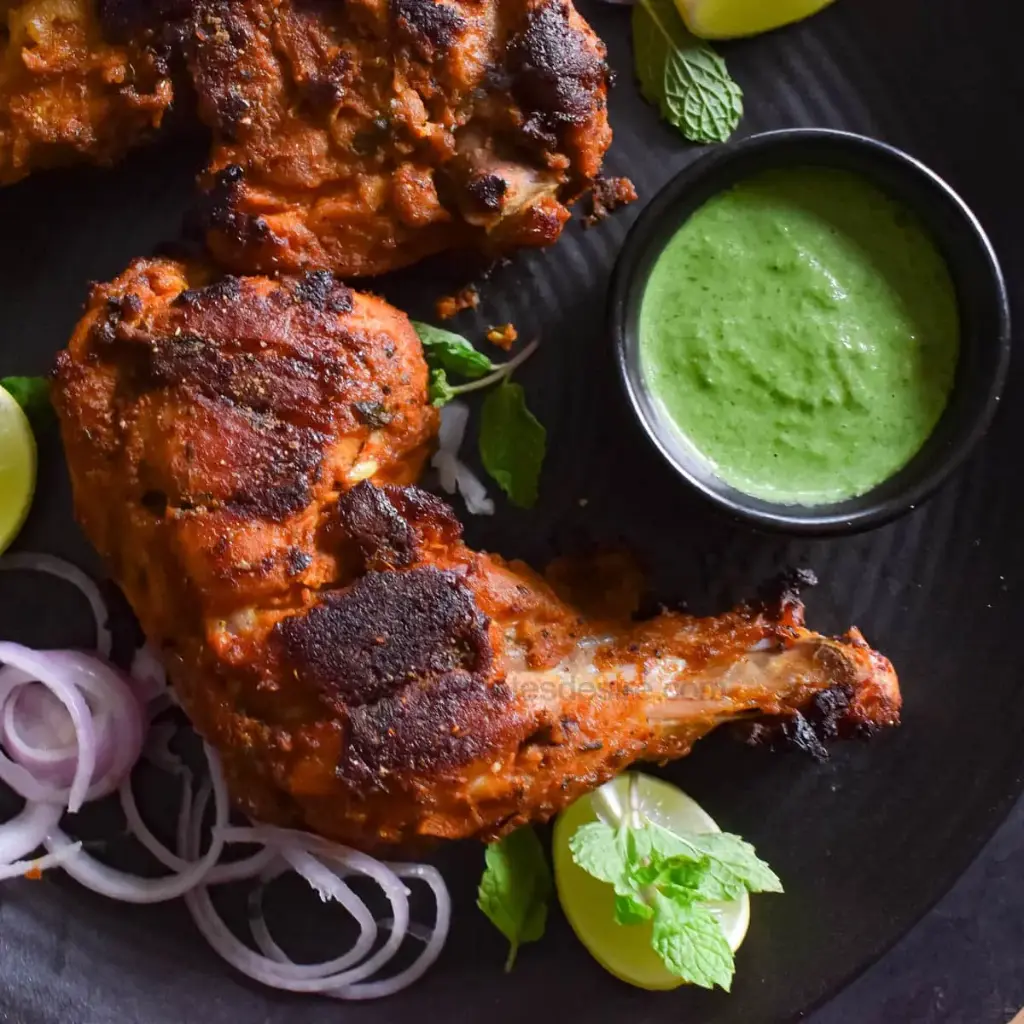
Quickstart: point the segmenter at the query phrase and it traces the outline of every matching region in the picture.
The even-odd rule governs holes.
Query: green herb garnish
[[[0,386],[10,394],[21,407],[32,425],[38,427],[48,423],[53,417],[53,410],[50,399],[50,381],[44,377],[8,377],[0,379]]]
[[[693,36],[686,28],[672,0],[638,0],[633,9],[634,60],[637,76],[645,99],[658,107],[663,117],[682,132],[686,138],[699,143],[724,142],[738,126],[743,113],[742,90],[729,74],[724,61],[710,46]]]
[[[488,394],[483,404],[479,440],[480,457],[485,468],[515,505],[530,509],[536,502],[539,490],[539,479],[546,449],[546,429],[527,408],[523,387],[506,379]]]
[[[420,338],[427,360],[431,366],[458,374],[469,379],[476,379],[494,371],[497,367],[488,356],[474,348],[470,342],[460,335],[425,323],[413,321],[413,326]]]
[[[734,972],[733,954],[715,916],[705,904],[736,899],[745,892],[782,892],[781,882],[767,864],[758,857],[753,847],[736,835],[724,833],[677,833],[651,821],[634,816],[632,824],[625,822],[615,826],[599,820],[579,827],[568,842],[575,863],[594,877],[615,887],[615,919],[621,926],[651,922],[651,943],[669,971],[691,983],[709,988],[716,985],[729,990]]]
[[[422,342],[430,373],[427,397],[434,406],[441,407],[461,395],[493,387],[483,403],[479,440],[479,451],[484,467],[515,505],[526,508],[532,507],[537,501],[539,477],[546,450],[546,430],[527,407],[522,387],[509,381],[512,374],[536,349],[539,342],[533,341],[507,362],[496,364],[459,335],[418,322],[412,322]],[[454,384],[449,380],[449,372],[472,378],[468,383]]]
[[[428,389],[428,397],[431,404],[440,408],[456,397],[455,389],[448,381],[446,371],[442,368],[434,368],[430,370]]]
[[[519,829],[499,841],[489,844],[485,851],[485,870],[479,885],[477,905],[511,944],[505,967],[506,972],[512,969],[520,944],[539,940],[545,931],[548,901],[553,888],[550,870],[541,844],[533,829],[528,826]]]

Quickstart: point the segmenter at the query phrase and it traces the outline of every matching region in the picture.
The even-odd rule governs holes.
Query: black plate
[[[602,317],[609,271],[635,209],[587,233],[575,226],[552,252],[519,257],[490,277],[479,316],[463,327],[514,320],[525,337],[541,333],[547,343],[520,376],[552,438],[541,508],[530,514],[504,508],[493,521],[471,523],[471,541],[540,562],[556,550],[589,539],[625,539],[648,564],[655,593],[703,611],[723,608],[785,565],[810,565],[824,581],[810,599],[813,624],[830,630],[856,622],[899,667],[906,699],[904,728],[872,743],[838,749],[828,764],[749,751],[717,736],[669,771],[727,827],[753,839],[787,882],[787,896],[757,898],[732,997],[693,991],[649,995],[617,983],[589,958],[556,912],[543,944],[522,950],[513,978],[502,976],[503,941],[472,905],[481,856],[473,846],[454,848],[444,858],[456,905],[454,932],[441,963],[418,987],[385,1003],[349,1006],[272,994],[241,979],[207,950],[180,905],[138,908],[109,903],[63,880],[8,884],[0,890],[0,1007],[18,1024],[137,1022],[184,1024],[459,1021],[511,1024],[566,1008],[584,1020],[645,1024],[782,1021],[824,997],[893,942],[952,883],[1021,789],[1024,700],[1018,680],[1024,544],[1019,440],[1024,434],[1020,364],[1013,364],[1002,412],[978,454],[932,502],[903,521],[856,539],[792,542],[732,526],[701,505],[650,447],[624,406]],[[825,125],[881,136],[930,163],[973,206],[1000,252],[1020,317],[1024,163],[1016,129],[1024,88],[1014,4],[996,0],[844,0],[797,29],[727,47],[729,63],[747,91],[744,133],[797,125]],[[3,373],[43,371],[68,336],[90,279],[106,278],[174,233],[202,147],[179,144],[137,154],[113,172],[81,171],[35,180],[0,193]],[[616,134],[609,170],[629,174],[646,197],[696,154],[637,97],[631,81],[627,11],[583,0],[621,75],[611,105]],[[40,645],[87,643],[86,620],[73,620],[47,586],[0,578],[0,636]],[[40,497],[20,546],[53,551],[95,568],[95,561],[72,524],[67,486],[56,445],[44,445]],[[381,289],[422,315],[437,292],[436,267],[381,283]]]

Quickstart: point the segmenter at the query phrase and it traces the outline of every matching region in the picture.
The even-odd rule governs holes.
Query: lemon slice
[[[624,982],[649,990],[669,990],[683,984],[683,980],[669,971],[651,946],[651,923],[620,925],[615,920],[613,887],[583,871],[573,860],[568,841],[579,827],[600,818],[614,825],[631,811],[631,778],[635,778],[633,798],[641,816],[677,832],[721,832],[719,826],[694,800],[667,782],[645,774],[629,772],[622,775],[574,803],[558,817],[554,831],[553,854],[557,889],[562,909],[581,942],[604,968]],[[708,905],[718,920],[733,952],[743,942],[749,923],[749,897],[745,892],[741,898],[727,903]]]
[[[22,409],[6,390],[0,387],[0,554],[6,549],[18,533],[26,518],[34,495],[36,476],[36,446],[31,427]]]
[[[725,39],[759,34],[803,19],[818,12],[830,4],[833,0],[674,0],[689,30],[696,35],[708,39]]]

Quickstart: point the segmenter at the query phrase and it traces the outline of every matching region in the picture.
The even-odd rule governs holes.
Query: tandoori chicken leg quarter
[[[555,242],[569,216],[568,205],[595,183],[611,139],[606,106],[608,74],[604,47],[568,0],[348,0],[336,3],[292,0],[199,0],[188,58],[202,119],[214,130],[214,149],[206,181],[208,192],[199,225],[217,262],[245,273],[325,267],[345,276],[379,274],[448,248],[477,247],[494,253]]]
[[[235,801],[254,818],[305,828],[356,846],[411,845],[438,838],[494,837],[530,820],[543,820],[634,761],[679,758],[718,724],[760,716],[770,723],[789,723],[796,739],[862,734],[898,722],[900,697],[893,668],[854,631],[836,640],[806,630],[797,598],[760,603],[708,620],[667,612],[645,623],[581,612],[526,566],[467,549],[452,510],[431,495],[411,486],[436,426],[420,346],[405,316],[379,300],[355,294],[325,273],[284,280],[245,278],[209,283],[200,273],[166,261],[140,261],[110,285],[95,288],[85,317],[58,363],[55,392],[80,520],[128,597],[148,637],[161,651],[184,709],[221,755]]]

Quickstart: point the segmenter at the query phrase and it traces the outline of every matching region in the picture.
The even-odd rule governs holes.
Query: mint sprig
[[[722,58],[708,45],[688,32],[672,0],[638,0],[633,9],[634,63],[644,99],[658,107],[662,117],[679,129],[686,138],[699,143],[724,142],[735,130],[743,114],[742,91],[730,75]]]
[[[497,364],[475,349],[466,338],[448,331],[418,322],[413,322],[422,344],[430,372],[427,397],[433,406],[442,407],[459,396],[490,388],[482,408],[478,443],[481,460],[486,470],[515,505],[530,509],[536,502],[539,490],[539,479],[546,452],[546,430],[527,407],[523,388],[510,380],[512,373],[535,352],[539,341],[532,342],[506,362]],[[471,378],[469,383],[452,384],[449,373]]]
[[[541,843],[531,827],[526,826],[487,846],[485,852],[485,870],[478,888],[478,907],[508,940],[510,947],[505,966],[506,972],[512,970],[520,944],[539,940],[545,931],[548,901],[553,888],[551,874]]]
[[[734,969],[733,955],[716,917],[706,904],[736,899],[745,892],[782,892],[782,884],[770,867],[758,857],[753,846],[738,836],[726,833],[677,833],[645,817],[631,797],[628,818],[614,823],[599,820],[580,826],[569,840],[570,851],[577,866],[615,889],[615,921],[626,926],[652,921],[651,943],[669,971],[695,985],[730,989]]]

